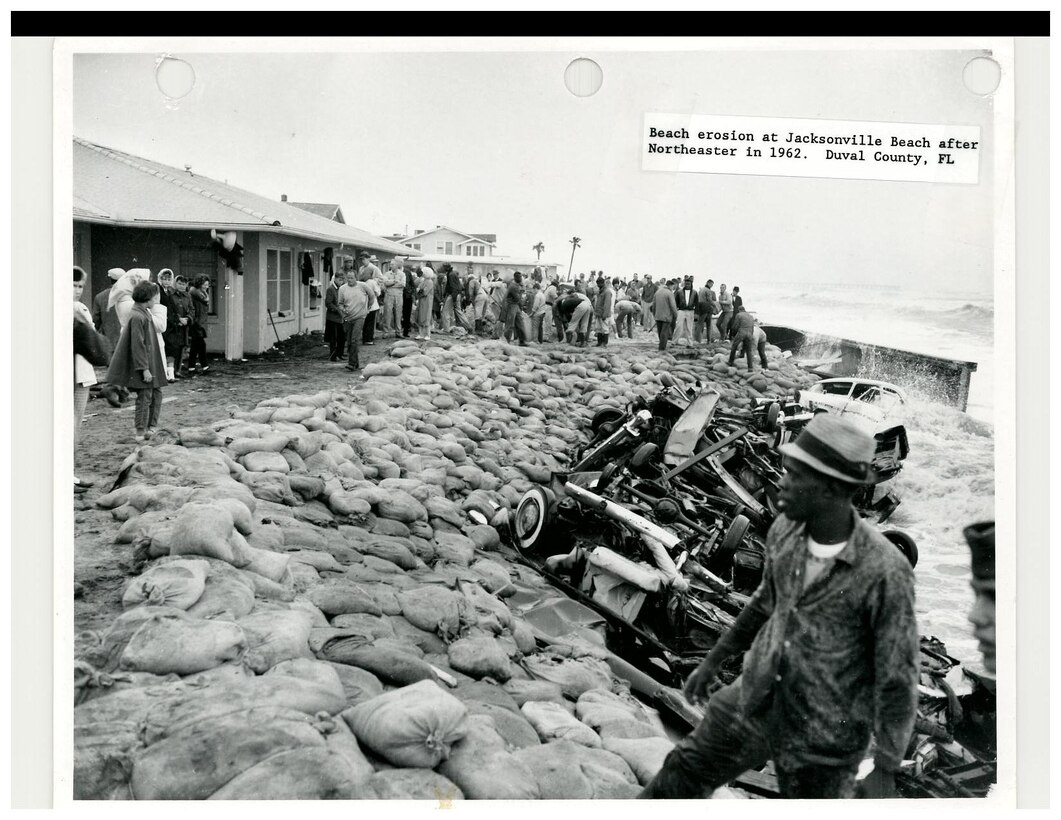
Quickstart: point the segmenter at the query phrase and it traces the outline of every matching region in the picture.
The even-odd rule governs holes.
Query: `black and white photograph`
[[[57,443],[56,549],[55,801],[124,800],[415,800],[431,811],[472,800],[781,799],[961,799],[1002,808],[1016,805],[1014,76],[1012,38],[404,39],[59,38],[55,50],[55,267],[73,269],[73,357],[69,354],[65,292],[56,285],[56,395]]]

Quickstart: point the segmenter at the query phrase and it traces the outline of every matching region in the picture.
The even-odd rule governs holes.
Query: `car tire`
[[[781,410],[779,402],[772,402],[767,409],[764,432],[775,432],[778,428],[778,420]]]
[[[882,532],[882,535],[898,548],[901,553],[906,557],[912,568],[916,568],[919,558],[919,553],[915,540],[908,534],[900,530],[887,530]]]
[[[544,487],[534,487],[526,492],[518,504],[511,519],[512,538],[518,551],[527,556],[538,555],[549,537],[549,531],[555,518],[556,497],[551,491]]]
[[[630,466],[635,469],[640,469],[649,466],[656,457],[659,449],[656,444],[649,442],[639,446],[630,459]]]
[[[750,519],[746,516],[741,514],[734,517],[727,530],[718,548],[719,552],[731,554],[739,547],[745,536],[750,526]]]
[[[625,415],[621,410],[614,408],[607,407],[599,410],[593,415],[590,426],[593,434],[596,435],[604,423],[614,424],[610,432],[614,432]]]

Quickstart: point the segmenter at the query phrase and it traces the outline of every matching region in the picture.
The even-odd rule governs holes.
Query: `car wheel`
[[[750,526],[750,520],[744,515],[736,515],[726,531],[718,550],[723,553],[734,553],[743,540]]]
[[[545,541],[548,540],[548,532],[555,517],[554,511],[556,502],[555,496],[549,489],[542,487],[534,487],[527,491],[517,506],[512,519],[512,530],[516,548],[525,555],[535,555],[540,553]]]
[[[915,540],[908,534],[899,530],[887,530],[881,534],[896,546],[899,550],[908,560],[913,569],[917,566],[919,555],[918,549]]]
[[[603,425],[607,423],[612,424],[609,434],[617,429],[624,416],[623,412],[615,408],[602,408],[596,412],[592,418],[590,426],[593,434],[596,435]]]
[[[659,449],[656,444],[650,442],[640,445],[632,456],[630,462],[632,468],[639,469],[650,465],[654,460]]]
[[[772,402],[769,407],[766,414],[766,419],[764,428],[764,432],[775,432],[778,428],[778,418],[781,410],[780,405],[776,402]]]

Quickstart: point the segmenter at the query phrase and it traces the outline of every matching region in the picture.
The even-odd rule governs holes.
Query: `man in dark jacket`
[[[646,275],[644,283],[641,290],[641,300],[642,312],[641,319],[643,329],[649,330],[654,327],[654,302],[657,286],[653,281],[651,275]]]
[[[678,311],[673,289],[669,286],[677,280],[666,283],[661,282],[654,295],[653,314],[655,318],[659,342],[659,351],[665,351],[673,330],[674,324],[677,319]]]
[[[112,345],[116,345],[121,333],[121,327],[114,307],[107,308],[111,287],[108,287],[94,297],[92,318],[96,329],[106,337]],[[113,281],[120,279],[126,272],[120,268],[113,268],[108,271],[108,277]]]
[[[522,276],[520,272],[516,271],[506,291],[503,309],[504,337],[507,342],[511,342],[514,330],[520,346],[528,346],[524,327],[522,305],[523,297]]]
[[[693,341],[694,325],[694,315],[698,300],[697,293],[693,285],[693,277],[688,275],[684,277],[682,286],[676,294],[676,304],[678,312],[678,317],[673,339],[676,343],[679,338],[685,338],[688,344]]]
[[[329,362],[342,362],[344,354],[345,340],[345,333],[341,314],[338,307],[338,291],[341,284],[336,278],[338,274],[333,272],[326,291],[325,300],[326,319],[325,330],[325,340],[329,345]]]
[[[402,293],[402,334],[403,338],[408,338],[411,330],[411,326],[412,310],[415,299],[416,285],[416,277],[411,266],[407,266],[404,271],[405,279],[405,283]]]

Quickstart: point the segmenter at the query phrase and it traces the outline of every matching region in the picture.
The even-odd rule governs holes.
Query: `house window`
[[[444,251],[444,246],[442,242],[437,242],[436,245],[436,252],[439,253],[443,253]]]
[[[472,247],[470,246],[466,246],[465,249],[467,257],[472,255]]]
[[[292,310],[293,296],[292,251],[288,250],[267,249],[267,269],[266,286],[267,308],[278,315],[284,315]]]
[[[411,243],[411,248],[418,251],[422,249],[420,243]]]
[[[453,242],[448,240],[445,244],[445,254],[449,255],[453,255]]]
[[[179,267],[176,273],[185,277],[190,287],[197,277],[204,275],[208,276],[211,284],[209,295],[210,304],[208,311],[208,315],[217,315],[217,303],[219,287],[218,264],[218,257],[216,252],[213,248],[191,247],[181,247],[179,255]]]

